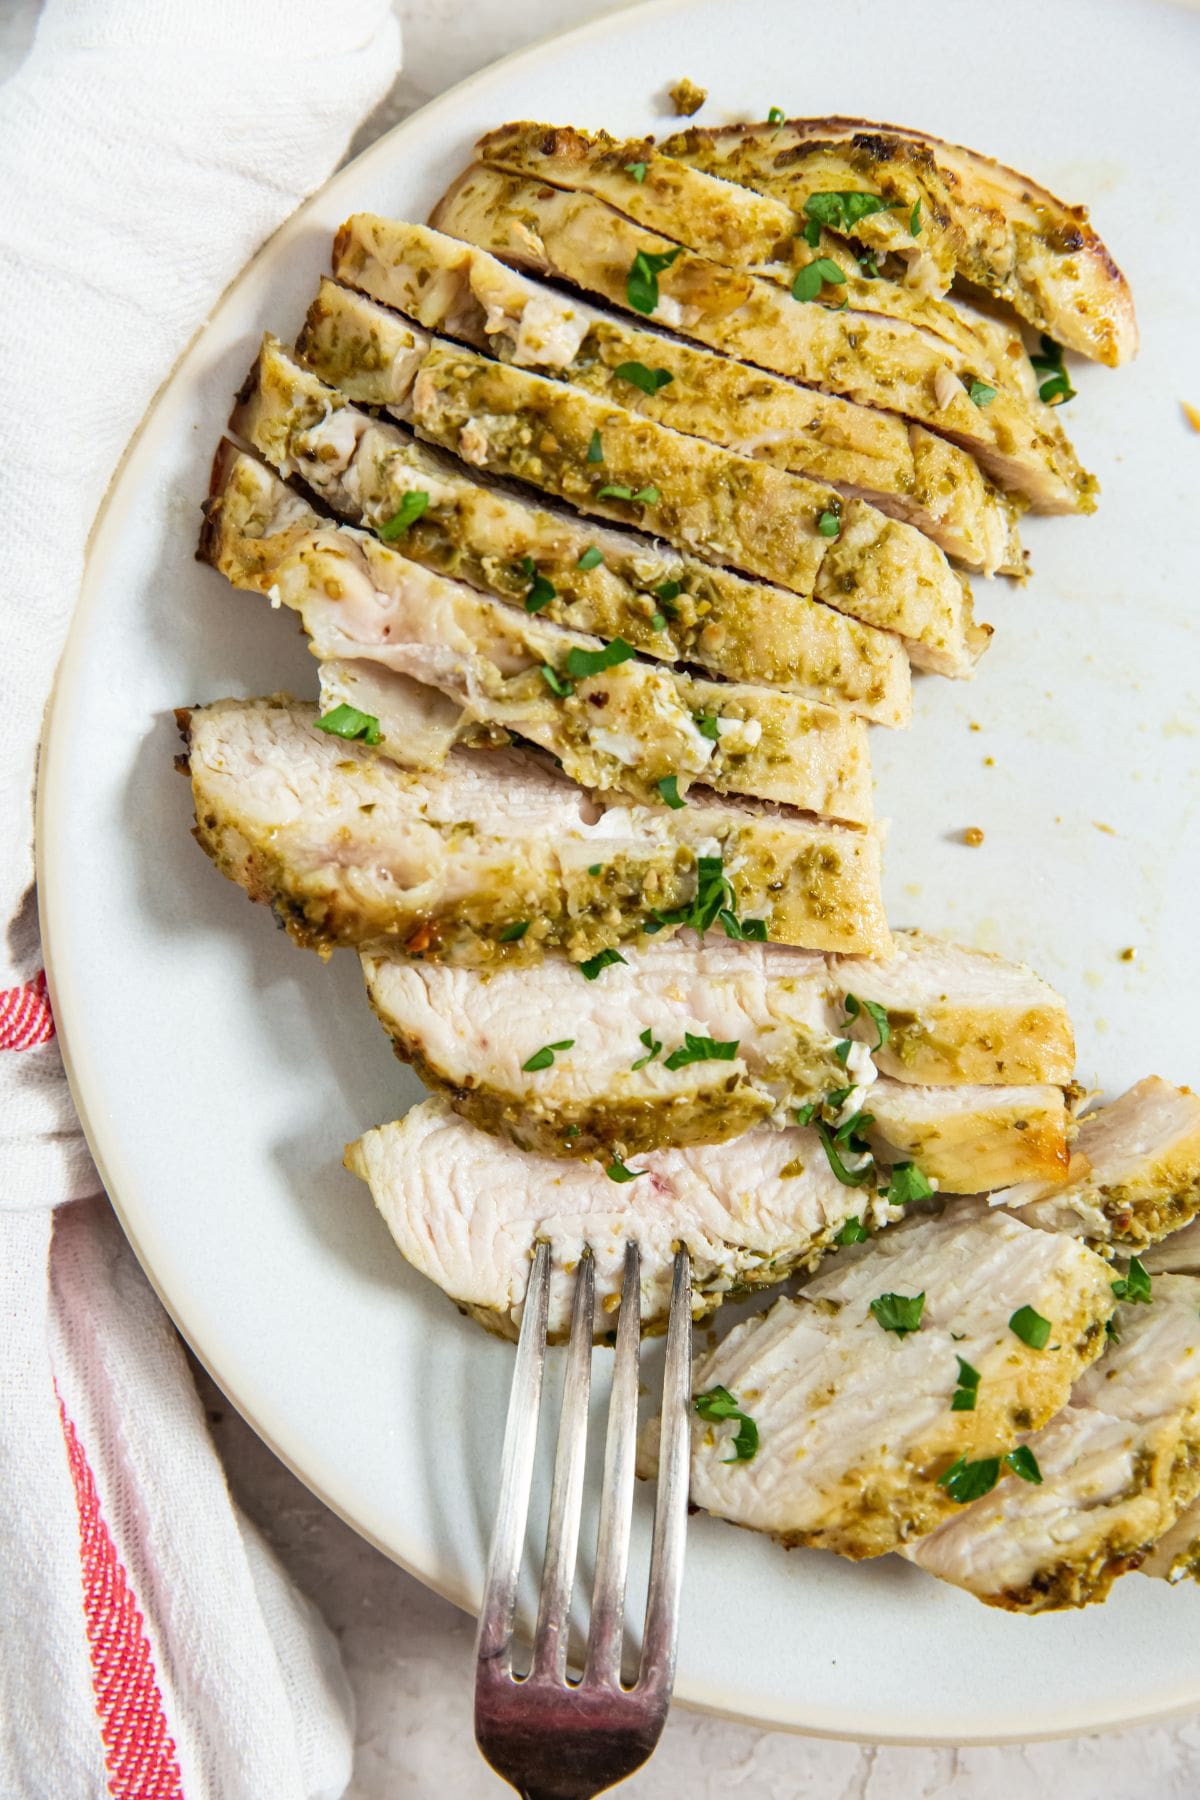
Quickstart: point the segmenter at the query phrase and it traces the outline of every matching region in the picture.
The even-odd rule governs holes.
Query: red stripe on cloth
[[[60,1413],[79,1516],[81,1566],[85,1619],[93,1671],[93,1685],[104,1747],[109,1793],[115,1800],[184,1800],[176,1749],[169,1732],[141,1613],[101,1512],[95,1481],[84,1450],[59,1398]]]
[[[35,978],[21,986],[0,991],[0,1050],[25,1050],[44,1044],[55,1036],[55,1028],[47,992],[47,983],[44,971],[40,971]]]

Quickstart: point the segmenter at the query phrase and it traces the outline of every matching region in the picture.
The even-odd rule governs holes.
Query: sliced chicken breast
[[[407,771],[362,743],[319,729],[316,708],[286,699],[225,700],[183,714],[199,841],[223,874],[272,907],[296,940],[326,952],[335,946],[402,947],[412,953],[480,962],[536,959],[550,947],[582,960],[642,933],[728,912],[730,919],[762,918],[774,939],[825,949],[855,939],[885,955],[890,945],[880,894],[877,837],[745,805],[737,810],[700,797],[682,809],[598,805],[527,752],[455,750],[440,771]]]
[[[880,1164],[914,1163],[928,1179],[947,1192],[979,1192],[1031,1172],[1044,1180],[1067,1167],[1066,1111],[1062,1091],[1053,1086],[926,1088],[876,1078],[867,1045],[857,1040],[846,1060],[841,1007],[834,1004],[826,961],[812,952],[684,934],[640,946],[599,985],[585,988],[567,960],[548,956],[536,971],[503,968],[487,973],[393,956],[364,956],[364,972],[372,1004],[399,1055],[473,1123],[545,1155],[606,1157],[614,1147],[630,1154],[669,1145],[723,1141],[759,1122],[794,1123],[795,1109],[835,1094],[839,1116],[865,1112],[872,1122],[860,1128]],[[570,1040],[571,1054],[547,1056],[545,1047]]]
[[[531,741],[557,757],[568,775],[595,791],[625,794],[649,804],[678,804],[697,780],[721,792],[749,794],[854,823],[868,823],[873,807],[864,721],[776,690],[704,682],[630,656],[610,667],[605,642],[507,605],[411,561],[365,532],[329,525],[264,465],[226,441],[216,461],[200,553],[237,586],[268,595],[298,613],[320,660],[364,660],[437,689],[461,707],[464,721]],[[424,745],[387,729],[389,707],[379,717],[381,747],[398,762],[420,766]]]
[[[945,292],[956,275],[1006,301],[1026,320],[1071,349],[1113,367],[1130,359],[1138,347],[1138,330],[1128,283],[1088,221],[1086,207],[1067,205],[1027,177],[986,156],[923,133],[854,119],[831,118],[683,130],[660,146],[671,157],[799,210],[815,192],[864,191],[887,200],[891,209],[857,219],[851,234],[873,248],[901,258],[922,291]],[[912,206],[919,203],[918,231],[911,231]]]
[[[499,969],[489,974],[391,956],[363,957],[370,1000],[400,1055],[479,1127],[509,1136],[523,1148],[549,1155],[604,1156],[616,1147],[630,1154],[670,1145],[723,1141],[770,1117],[787,1123],[785,1110],[874,1076],[865,1046],[850,1067],[839,1060],[830,1024],[826,960],[815,953],[683,933],[672,939],[655,938],[626,953],[626,965],[610,969],[602,983],[584,984],[566,958],[548,956],[536,970]],[[544,1059],[544,1046],[569,1039],[572,1050]]]
[[[589,1246],[595,1259],[596,1335],[605,1337],[617,1324],[626,1243],[637,1242],[641,1252],[641,1315],[644,1328],[666,1323],[675,1249],[684,1244],[691,1254],[693,1317],[702,1319],[730,1296],[781,1282],[797,1269],[814,1266],[861,1201],[834,1178],[820,1153],[797,1156],[811,1132],[750,1131],[733,1142],[696,1148],[659,1150],[638,1159],[634,1179],[613,1179],[601,1165],[539,1158],[478,1130],[433,1098],[347,1147],[345,1165],[366,1182],[403,1256],[488,1329],[513,1337],[519,1324],[535,1245],[546,1240],[553,1254],[548,1327],[555,1338],[567,1333],[577,1264]],[[879,1223],[899,1214],[884,1206]]]
[[[1062,1089],[1054,1085],[926,1087],[881,1077],[861,1102],[873,1118],[864,1135],[874,1154],[886,1163],[912,1162],[943,1192],[974,1194],[1005,1186],[1015,1179],[1065,1180],[1069,1166],[1068,1117]],[[1023,1178],[1012,1175],[1017,1168],[1028,1172]]]
[[[783,589],[756,584],[647,539],[526,500],[469,472],[460,461],[416,442],[396,425],[366,416],[268,338],[232,421],[233,428],[285,475],[301,477],[336,513],[391,535],[406,516],[412,520],[395,539],[407,557],[523,609],[534,599],[541,618],[610,638],[621,637],[641,653],[667,662],[684,661],[728,678],[776,685],[893,727],[907,723],[911,708],[909,664],[901,640]],[[372,302],[327,282],[310,313],[303,341],[310,361],[373,404],[386,405],[401,382],[390,375],[392,334],[409,340],[417,334]],[[346,380],[345,368],[356,357],[369,372],[358,384]],[[393,354],[404,364],[409,353],[401,341]]]
[[[1042,1228],[1082,1237],[1097,1247],[1125,1248],[1136,1252],[1188,1224],[1200,1211],[1200,1099],[1187,1087],[1176,1088],[1155,1075],[1142,1080],[1113,1103],[1083,1116],[1075,1138],[1068,1181],[1047,1189],[1035,1182],[993,1197],[994,1202],[1019,1211],[1021,1218]]]
[[[960,1201],[939,1216],[909,1219],[821,1271],[796,1300],[781,1300],[767,1313],[739,1325],[694,1367],[693,1395],[724,1390],[757,1427],[757,1449],[751,1457],[734,1461],[736,1422],[706,1423],[702,1404],[693,1423],[691,1502],[706,1511],[777,1538],[787,1545],[814,1545],[854,1558],[878,1556],[929,1533],[955,1511],[949,1472],[957,1464],[1002,1456],[1066,1404],[1073,1383],[1105,1342],[1104,1325],[1116,1305],[1107,1264],[1075,1240],[1029,1229],[978,1201]],[[1051,1325],[1047,1346],[1037,1350],[1011,1329],[1010,1318],[1029,1306]],[[642,1472],[654,1467],[656,1427],[643,1437]],[[970,1410],[953,1404],[956,1391],[974,1398]]]
[[[967,448],[998,483],[1046,511],[1088,510],[1097,484],[1081,468],[1053,410],[1029,396],[1025,369],[984,403],[970,399],[971,387],[989,373],[941,339],[911,325],[814,301],[801,303],[773,282],[716,264],[634,224],[590,196],[564,192],[476,166],[463,175],[434,211],[430,224],[526,268],[561,279],[630,311],[630,277],[636,302],[646,301],[646,317],[710,348],[832,393],[908,416]],[[652,286],[642,271],[655,268]]]
[[[1020,574],[1024,566],[1013,504],[988,481],[965,450],[898,416],[815,391],[624,320],[528,279],[486,252],[425,227],[356,214],[339,233],[336,273],[363,294],[325,282],[317,305],[330,375],[352,363],[348,344],[358,335],[363,353],[349,373],[356,398],[394,405],[394,380],[378,354],[380,331],[368,294],[433,329],[520,366],[557,373],[598,396],[684,433],[830,484],[925,532],[945,551],[971,568]]]
[[[854,310],[908,322],[948,341],[989,373],[1005,375],[1009,358],[1024,354],[1018,333],[993,321],[976,320],[916,286],[892,280],[846,252],[844,242],[825,232],[804,237],[805,217],[769,195],[713,176],[688,163],[668,156],[646,138],[621,142],[604,133],[589,134],[574,128],[522,123],[505,125],[485,135],[476,146],[477,162],[541,183],[594,196],[635,221],[727,267],[752,271],[789,286],[799,268],[822,257],[839,258],[836,291]]]
[[[1075,1050],[1072,1025],[1063,997],[1025,966],[914,930],[896,933],[896,955],[885,964],[855,959],[833,961],[833,979],[842,991],[883,1008],[887,1015],[888,1037],[875,1055],[880,1071],[899,1080],[934,1086],[949,1083],[998,1085],[1067,1084],[1072,1080]],[[847,1030],[873,1042],[880,1030],[866,1011]]]
[[[1156,1543],[1169,1570],[1182,1549],[1165,1537],[1200,1491],[1200,1280],[1179,1275],[1156,1278],[1150,1304],[1121,1304],[1112,1323],[1115,1334],[1102,1359],[1082,1374],[1064,1411],[1026,1441],[1042,1480],[1036,1485],[1007,1474],[992,1491],[904,1552],[917,1565],[1000,1608],[1031,1613],[1081,1606],[1105,1599],[1116,1577],[1141,1564]],[[1183,1575],[1191,1552],[1190,1542],[1182,1548]]]
[[[859,500],[843,501],[834,489],[690,438],[564,384],[436,341],[413,384],[412,415],[417,433],[496,475],[524,480],[588,513],[635,524],[716,565],[728,564],[903,637],[913,662],[951,676],[969,676],[992,631],[974,623],[970,590],[928,538]]]

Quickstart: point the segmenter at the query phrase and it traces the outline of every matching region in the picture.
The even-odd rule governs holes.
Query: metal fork
[[[594,1267],[590,1249],[581,1258],[575,1291],[538,1611],[529,1673],[519,1678],[513,1670],[513,1621],[534,1460],[545,1357],[551,1250],[543,1241],[536,1251],[521,1327],[503,1449],[500,1500],[490,1553],[477,1642],[475,1725],[477,1742],[487,1761],[527,1800],[587,1800],[630,1775],[649,1758],[662,1732],[673,1686],[690,1460],[689,1402],[691,1357],[690,1265],[686,1249],[675,1257],[666,1352],[658,1481],[642,1653],[635,1684],[621,1685],[622,1648],[637,1425],[640,1319],[640,1257],[636,1244],[627,1244],[608,1419],[590,1626],[582,1675],[574,1680],[567,1673],[568,1626],[583,1492],[593,1331]]]

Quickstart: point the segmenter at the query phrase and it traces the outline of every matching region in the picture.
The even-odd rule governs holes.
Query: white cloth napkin
[[[344,1791],[352,1743],[347,1692],[331,1638],[231,1504],[179,1343],[111,1217],[70,1105],[45,994],[32,889],[32,801],[42,712],[77,592],[88,531],[120,454],[155,391],[221,292],[267,235],[332,171],[360,118],[387,91],[399,62],[398,28],[385,0],[48,0],[28,60],[0,92],[0,916],[7,929],[0,947],[0,1794],[7,1800],[282,1800]]]

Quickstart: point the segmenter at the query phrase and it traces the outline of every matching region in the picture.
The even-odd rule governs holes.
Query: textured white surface
[[[478,1763],[470,1732],[470,1622],[387,1562],[326,1511],[213,1395],[214,1426],[237,1494],[340,1635],[360,1705],[358,1764],[353,1794],[364,1797],[451,1794],[467,1800],[508,1791]],[[656,1760],[623,1791],[648,1796],[740,1794],[770,1800],[933,1800],[945,1796],[990,1800],[1029,1790],[1051,1792],[1065,1800],[1140,1800],[1153,1794],[1167,1800],[1200,1793],[1200,1725],[1195,1722],[1108,1738],[996,1750],[877,1750],[810,1741],[676,1712]],[[507,50],[607,9],[584,0],[423,0],[400,7],[406,30],[406,71],[397,88],[357,141],[360,146],[427,98]],[[24,7],[0,7],[0,72],[7,55],[20,52]],[[895,1647],[921,1683],[920,1644]],[[980,1684],[989,1684],[996,1672],[980,1668]]]

